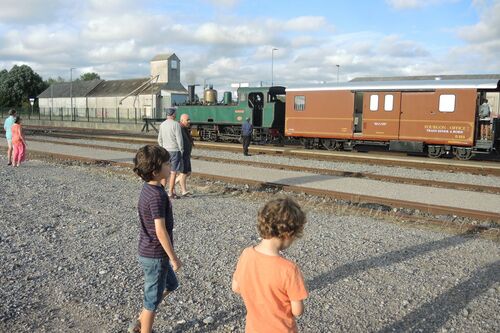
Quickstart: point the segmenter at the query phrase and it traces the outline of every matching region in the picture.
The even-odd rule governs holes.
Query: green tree
[[[0,103],[5,106],[20,106],[24,103],[29,102],[29,98],[33,98],[47,88],[48,86],[37,73],[35,73],[28,65],[14,65],[6,75],[4,70],[0,76]]]
[[[7,91],[5,90],[3,82],[7,79],[8,73],[9,72],[5,69],[4,69],[0,71],[0,105],[7,105],[8,98],[7,93]]]
[[[84,81],[99,80],[101,79],[99,75],[100,74],[98,74],[94,72],[88,72],[80,75],[80,80]]]
[[[45,81],[46,85],[49,86],[55,83],[60,83],[65,82],[65,79],[60,76],[56,77],[58,78],[55,78],[55,79],[51,77]]]

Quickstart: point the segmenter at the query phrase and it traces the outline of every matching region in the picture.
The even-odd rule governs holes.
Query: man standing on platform
[[[192,170],[191,167],[191,152],[194,145],[193,139],[191,135],[191,131],[190,118],[188,114],[182,114],[180,118],[180,123],[182,131],[183,143],[183,149],[184,147],[183,156],[183,165],[176,181],[178,181],[181,188],[181,196],[187,196],[192,194],[187,189],[187,179],[190,175]]]
[[[176,120],[176,108],[169,108],[167,111],[167,119],[160,125],[158,137],[158,143],[168,151],[170,155],[170,161],[171,167],[170,176],[168,182],[168,194],[169,198],[174,199],[178,198],[175,192],[175,182],[176,176],[182,169],[183,158],[182,157],[184,150],[182,135],[182,130],[180,125]],[[166,189],[167,180],[165,179],[160,182]]]
[[[252,124],[250,122],[250,117],[247,117],[245,122],[242,125],[242,129],[241,136],[242,134],[243,152],[244,156],[249,156],[248,151],[249,146],[252,138],[253,128]]]

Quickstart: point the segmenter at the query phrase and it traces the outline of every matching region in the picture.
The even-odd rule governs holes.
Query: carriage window
[[[304,111],[305,107],[305,96],[295,96],[294,99],[294,110],[299,111]]]
[[[441,95],[439,101],[439,111],[442,112],[454,112],[455,110],[455,95]]]
[[[370,111],[377,111],[378,109],[378,95],[371,95],[370,98]]]
[[[384,111],[392,111],[393,109],[394,100],[394,96],[392,95],[386,95],[385,98],[384,107]]]

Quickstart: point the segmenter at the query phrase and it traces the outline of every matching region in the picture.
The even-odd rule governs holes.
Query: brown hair
[[[15,118],[15,122],[16,124],[20,124],[22,119],[20,116],[16,116]]]
[[[10,113],[8,114],[12,116],[16,114],[16,110],[14,109],[10,109],[8,113]]]
[[[258,214],[258,230],[261,237],[265,239],[273,238],[274,237],[282,239],[294,237],[294,238],[298,238],[302,236],[303,231],[306,220],[306,215],[295,201],[288,197],[284,197],[282,198],[274,199],[266,203],[260,210]]]
[[[162,147],[155,145],[146,145],[138,150],[133,160],[134,166],[133,171],[146,182],[151,181],[154,177],[153,173],[161,171],[162,164],[170,161],[170,156],[166,149]]]

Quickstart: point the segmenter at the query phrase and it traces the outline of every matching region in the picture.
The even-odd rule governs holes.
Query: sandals
[[[191,192],[187,191],[183,193],[182,192],[181,197],[191,196],[193,194]]]
[[[139,320],[134,320],[136,321],[131,322],[128,327],[127,332],[130,333],[140,333],[141,329],[141,324]]]
[[[173,194],[168,194],[169,199],[179,199],[179,195],[178,197],[175,193]]]

